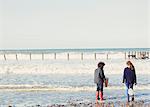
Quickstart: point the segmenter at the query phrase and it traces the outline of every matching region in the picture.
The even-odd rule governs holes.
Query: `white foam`
[[[58,74],[56,73],[65,74],[77,74],[75,73],[82,74],[84,73],[93,74],[94,69],[97,67],[97,63],[100,61],[104,61],[106,63],[105,68],[105,73],[108,74],[122,74],[124,69],[126,66],[126,62],[125,57],[123,52],[113,52],[108,54],[108,58],[109,58],[107,61],[107,54],[105,53],[97,53],[96,56],[97,60],[96,61],[94,57],[94,53],[83,53],[83,60],[81,60],[81,53],[80,53],[73,52],[69,53],[69,61],[67,59],[67,55],[68,53],[57,53],[56,57],[56,61],[54,58],[54,53],[48,54],[44,54],[44,59],[42,62],[42,54],[34,54],[32,55],[32,59],[30,62],[30,55],[28,54],[17,54],[18,60],[17,62],[15,54],[10,54],[6,55],[6,57],[7,61],[4,61],[4,57],[1,53],[0,56],[0,73],[6,73],[25,74]],[[131,60],[135,66],[137,75],[138,74],[150,74],[149,69],[150,71],[150,60],[138,60],[134,59],[132,60]]]
[[[83,60],[85,61],[77,60],[69,60],[71,61],[64,60],[66,61],[58,60],[46,60],[42,61],[1,61],[0,64],[0,73],[7,73],[24,74],[58,74],[56,73],[63,74],[85,74],[83,73],[89,74],[93,74],[94,70],[97,66],[98,60]],[[119,60],[115,61],[111,60],[103,60],[106,64],[105,68],[104,69],[106,74],[122,74],[124,69],[126,66],[126,61],[124,60]],[[150,71],[150,61],[142,60],[144,61],[136,60],[131,61],[134,63],[136,69],[136,73],[139,74],[150,74],[149,69]]]
[[[62,91],[60,92],[64,91],[71,92],[88,91],[95,91],[96,89],[96,87],[90,87],[86,86],[82,87],[73,87],[69,86],[63,87],[54,86],[42,85],[30,85],[26,84],[28,85],[0,85],[0,91]],[[104,88],[106,89],[104,90],[124,90],[125,88],[125,86],[109,86]],[[139,85],[141,86],[136,86],[135,85],[134,90],[150,90],[150,85],[144,86],[145,85]]]

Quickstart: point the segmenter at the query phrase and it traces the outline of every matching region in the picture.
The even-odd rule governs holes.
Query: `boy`
[[[98,64],[98,68],[95,70],[94,75],[94,82],[97,86],[96,97],[96,101],[97,103],[99,99],[102,101],[104,100],[103,97],[103,84],[106,78],[105,77],[103,67],[104,69],[105,63],[103,62],[99,62]],[[99,97],[100,97],[100,98],[99,98]]]

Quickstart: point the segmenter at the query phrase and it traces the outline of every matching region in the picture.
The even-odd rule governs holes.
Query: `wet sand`
[[[72,102],[65,104],[56,104],[44,106],[40,105],[27,106],[27,105],[23,107],[150,107],[150,102],[145,102],[141,100],[138,101],[132,102],[127,103],[129,102],[119,102],[121,101],[115,102],[100,102],[96,103],[92,102],[84,102],[76,103],[78,102],[70,103]],[[15,107],[17,106],[13,106],[9,105],[8,107]]]
[[[114,102],[103,103],[105,102],[101,103],[102,102],[96,103],[91,103],[93,102],[89,103],[72,103],[65,105],[56,105],[58,104],[49,106],[47,107],[150,107],[150,102],[148,103],[143,102],[145,101],[137,101],[135,102],[129,102],[131,103],[123,102],[118,102],[112,103]],[[41,107],[43,106],[38,106]]]
[[[113,102],[107,103],[85,103],[73,104],[75,103],[64,105],[56,105],[58,104],[49,106],[47,107],[150,107],[150,103],[148,104],[143,104],[145,103],[141,101],[141,102],[123,103],[119,102],[114,104]],[[43,107],[41,106],[39,105],[39,107]]]

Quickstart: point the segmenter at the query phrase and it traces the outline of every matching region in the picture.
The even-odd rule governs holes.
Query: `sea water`
[[[28,50],[18,50],[14,51],[10,50],[4,51],[7,53],[9,53],[7,61],[4,60],[1,55],[0,68],[0,105],[4,106],[12,104],[10,105],[22,106],[29,105],[31,106],[38,105],[65,104],[69,102],[95,102],[95,94],[96,86],[93,79],[94,71],[97,67],[97,63],[100,61],[105,61],[106,65],[104,69],[106,77],[110,78],[109,79],[109,84],[107,88],[104,88],[104,96],[107,102],[112,101],[114,102],[119,101],[126,101],[127,99],[125,93],[125,87],[123,83],[122,84],[122,79],[123,71],[126,66],[126,61],[129,59],[124,59],[124,52],[128,50],[121,49],[115,50],[111,49],[93,50],[95,49],[85,50],[87,49],[81,50],[56,50],[29,50],[35,54],[32,55],[33,59],[30,61],[28,58]],[[137,86],[134,87],[135,93],[135,100],[143,100],[149,102],[150,96],[150,82],[149,78],[150,74],[150,60],[148,59],[143,60],[139,59],[131,59],[131,60],[135,66],[137,75]],[[41,55],[39,54],[44,52],[47,52],[47,55],[56,52],[60,52],[56,59],[48,59],[49,57],[47,56],[47,59],[41,60]],[[15,60],[14,53],[18,52],[21,54],[18,61]],[[94,60],[93,53],[101,53],[98,59]],[[72,53],[69,60],[66,59],[66,52]],[[109,59],[106,59],[105,53],[109,53],[107,52],[113,53],[109,55]],[[80,58],[81,53],[85,52],[83,61]],[[149,49],[141,49],[141,51],[145,51],[149,51]],[[140,49],[136,49],[133,51],[140,51]],[[1,53],[4,53],[2,50]]]

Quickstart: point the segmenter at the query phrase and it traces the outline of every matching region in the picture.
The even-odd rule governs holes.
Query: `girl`
[[[127,66],[124,70],[123,79],[123,83],[125,83],[127,90],[127,94],[126,92],[127,95],[127,99],[129,103],[130,101],[130,97],[128,93],[129,88],[133,89],[133,85],[135,84],[136,86],[137,82],[136,79],[136,75],[134,66],[131,61],[127,61],[127,63],[126,63],[128,67]],[[134,101],[134,95],[132,95],[132,101]]]

